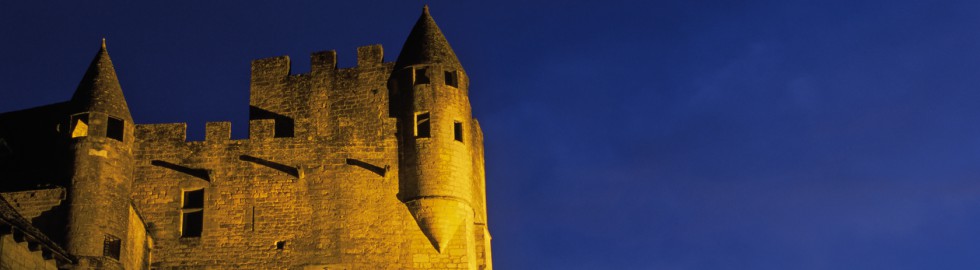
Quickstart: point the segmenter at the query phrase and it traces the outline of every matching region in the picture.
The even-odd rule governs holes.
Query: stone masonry
[[[0,138],[6,149],[0,157],[0,182],[4,183],[2,197],[26,220],[68,252],[67,260],[46,261],[62,269],[492,269],[489,232],[487,225],[482,131],[472,112],[468,98],[469,78],[426,6],[395,62],[384,62],[380,44],[357,48],[357,67],[338,69],[335,51],[312,53],[310,73],[291,74],[289,56],[253,60],[251,70],[248,139],[231,139],[231,122],[207,123],[204,141],[187,141],[185,124],[134,124],[104,43],[71,101],[0,115]],[[50,167],[44,170],[24,165],[39,160],[49,160]],[[5,237],[1,244],[17,243]]]

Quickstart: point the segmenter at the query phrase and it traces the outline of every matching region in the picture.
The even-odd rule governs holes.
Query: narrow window
[[[124,121],[120,119],[112,117],[108,117],[106,137],[114,139],[119,141],[123,141],[124,127]]]
[[[426,73],[427,69],[425,68],[420,68],[415,70],[415,83],[416,85],[421,84],[426,84],[430,83],[428,75]]]
[[[81,114],[72,116],[71,121],[71,138],[85,137],[88,136],[88,122],[89,124],[88,114]]]
[[[456,121],[455,123],[454,121],[454,140],[462,142],[463,140],[463,127],[461,122]]]
[[[198,190],[184,191],[183,196],[181,213],[181,237],[200,237],[203,229],[203,216],[204,194],[203,188]]]
[[[114,259],[119,260],[121,251],[121,240],[117,237],[110,235],[105,235],[104,243],[103,256],[110,257]]]
[[[416,114],[416,125],[415,133],[416,137],[423,137],[427,138],[430,137],[430,131],[429,112],[421,113]]]
[[[458,88],[458,82],[457,73],[454,71],[445,71],[445,77],[444,75],[445,80],[445,84],[449,86],[456,87]]]

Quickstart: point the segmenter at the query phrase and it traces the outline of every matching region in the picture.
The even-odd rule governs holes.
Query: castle
[[[0,265],[0,269],[491,269],[490,237],[487,225],[482,130],[472,115],[468,94],[470,79],[426,7],[409,35],[395,62],[384,62],[380,44],[357,48],[357,67],[337,68],[335,51],[312,53],[310,73],[291,74],[288,56],[253,60],[251,70],[248,139],[230,139],[230,122],[207,122],[204,141],[186,141],[186,124],[135,124],[104,41],[70,101],[0,114]]]

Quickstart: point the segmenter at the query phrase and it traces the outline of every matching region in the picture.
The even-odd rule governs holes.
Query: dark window
[[[200,237],[202,233],[203,227],[203,210],[199,210],[195,212],[184,212],[182,215],[182,224],[181,237]]]
[[[294,137],[295,124],[293,119],[289,117],[283,116],[279,116],[275,118],[275,122],[274,137],[278,138],[289,137]]]
[[[454,122],[454,140],[462,142],[463,140],[463,127],[461,122]]]
[[[120,258],[121,244],[121,239],[111,235],[105,235],[104,244],[103,256],[110,257],[117,260]]]
[[[457,73],[454,71],[445,71],[445,84],[449,86],[456,87],[458,87],[458,80]]]
[[[183,199],[181,213],[181,237],[200,237],[203,229],[203,217],[204,195],[204,189],[183,191]]]
[[[426,84],[430,83],[429,77],[426,73],[427,69],[423,68],[420,68],[415,70],[415,84]]]
[[[421,113],[416,114],[416,137],[430,137],[430,125],[429,112]]]
[[[71,138],[84,137],[88,136],[89,122],[88,114],[80,114],[72,116],[71,121]]]
[[[283,250],[285,246],[285,241],[277,241],[276,244],[276,249],[279,250]]]
[[[198,190],[184,191],[184,195],[183,204],[182,208],[186,209],[199,208],[203,208],[204,202],[204,192],[203,188]]]
[[[108,117],[106,137],[118,140],[119,141],[123,141],[124,133],[124,122],[123,120],[111,117]]]

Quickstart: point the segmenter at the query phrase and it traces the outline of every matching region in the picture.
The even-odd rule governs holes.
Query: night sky
[[[494,264],[499,269],[972,269],[980,266],[980,51],[980,1],[687,1],[554,1],[531,3],[524,1],[431,1],[431,11],[471,78],[471,105],[485,132],[488,200]],[[309,72],[309,53],[336,48],[341,68],[355,65],[356,46],[383,44],[387,61],[394,61],[425,1],[396,1],[348,4],[319,1],[280,3],[269,1],[59,1],[4,1],[0,6],[0,112],[69,100],[104,36],[133,115],[138,123],[188,122],[190,139],[202,139],[205,121],[232,121],[235,138],[246,137],[250,60],[290,54],[294,73]]]

